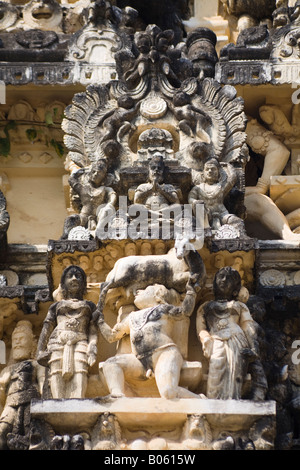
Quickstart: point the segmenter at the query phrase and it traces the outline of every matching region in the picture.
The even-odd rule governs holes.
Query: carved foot
[[[120,398],[125,397],[125,394],[121,392],[117,391],[112,391],[109,396],[112,398]]]

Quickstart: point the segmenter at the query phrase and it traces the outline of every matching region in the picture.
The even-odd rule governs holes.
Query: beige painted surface
[[[10,214],[11,220],[8,232],[8,243],[15,243],[42,244],[47,244],[49,239],[57,239],[61,236],[66,212],[64,201],[62,178],[63,170],[52,170],[48,169],[46,173],[36,169],[6,169],[5,172],[9,179],[10,187],[6,194],[7,204],[7,209]]]

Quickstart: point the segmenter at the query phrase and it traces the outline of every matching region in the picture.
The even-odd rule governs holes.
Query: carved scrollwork
[[[63,15],[62,9],[60,5],[53,0],[32,0],[27,4],[26,4],[23,10],[23,18],[27,28],[41,28],[45,30],[52,31],[60,32]]]
[[[271,270],[264,271],[260,276],[260,282],[263,286],[268,287],[277,287],[284,286],[285,284],[285,275],[281,272],[279,270],[273,269],[269,269]]]
[[[11,4],[4,2],[0,2],[0,13],[1,17],[0,22],[0,31],[6,31],[13,27],[17,22],[19,18],[19,13],[17,7]]]

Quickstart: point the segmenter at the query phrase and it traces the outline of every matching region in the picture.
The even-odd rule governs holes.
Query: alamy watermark
[[[300,340],[294,340],[291,347],[293,348],[291,349],[297,349],[292,353],[291,357],[291,360],[294,365],[299,365],[300,363]]]
[[[292,102],[294,105],[298,105],[300,102],[300,84],[298,83],[292,83],[291,87],[293,88],[291,89],[297,89],[292,93],[291,98]]]
[[[194,209],[191,204],[176,204],[164,207],[159,207],[153,204],[149,209],[139,204],[133,204],[128,206],[126,196],[119,196],[119,209],[117,210],[112,206],[102,205],[98,207],[97,214],[99,220],[96,231],[96,235],[98,239],[125,239],[129,238],[134,240],[139,239],[155,239],[160,238],[167,239],[171,239],[180,237],[195,238],[199,241],[204,239],[204,204],[196,204]]]

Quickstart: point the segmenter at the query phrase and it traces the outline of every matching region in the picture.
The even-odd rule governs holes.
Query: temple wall
[[[65,450],[136,451],[181,451],[198,455],[198,450],[298,450],[300,445],[299,409],[300,377],[299,368],[300,236],[300,192],[299,43],[300,6],[296,0],[238,0],[144,1],[134,0],[14,1],[0,5],[0,355],[0,450]],[[192,216],[183,235],[174,230],[186,221],[177,216],[188,205]],[[28,422],[18,417],[29,412]]]

